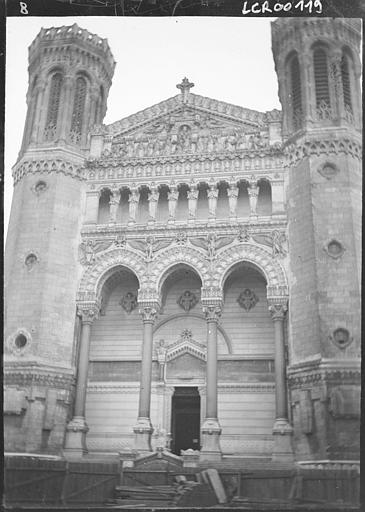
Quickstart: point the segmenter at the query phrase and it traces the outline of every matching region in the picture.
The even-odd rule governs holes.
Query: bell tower
[[[283,113],[283,130],[287,172],[287,207],[290,257],[289,346],[288,380],[297,459],[335,460],[358,458],[359,448],[360,380],[360,274],[361,252],[361,128],[360,61],[361,19],[300,18],[281,18],[272,23],[272,46]]]
[[[22,144],[18,160],[13,169],[14,190],[5,255],[5,412],[6,450],[14,451],[59,452],[62,447],[75,369],[75,298],[80,269],[78,261],[78,248],[84,208],[85,180],[83,173],[83,163],[89,147],[88,132],[93,125],[101,123],[106,113],[106,102],[114,70],[115,63],[106,40],[81,29],[76,24],[68,27],[42,29],[29,48],[29,86],[27,96],[28,107]]]

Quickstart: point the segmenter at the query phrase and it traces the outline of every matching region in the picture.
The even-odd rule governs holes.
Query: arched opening
[[[341,63],[341,73],[343,93],[343,98],[345,110],[352,114],[353,110],[352,103],[351,84],[350,73],[349,56],[344,52],[342,56]]]
[[[267,304],[266,281],[261,271],[254,265],[247,262],[240,262],[233,266],[226,276],[223,287],[224,305],[220,323],[230,337],[233,355],[228,359],[220,358],[218,368],[219,383],[232,383],[240,389],[239,396],[223,389],[219,394],[218,408],[219,420],[222,427],[221,445],[223,450],[226,442],[225,435],[236,438],[230,448],[235,454],[242,451],[242,442],[247,446],[244,451],[254,454],[258,451],[262,455],[270,451],[266,443],[271,436],[275,413],[274,364],[274,330]],[[259,387],[265,383],[266,387],[265,392]]]
[[[292,124],[292,129],[298,129],[301,127],[303,114],[302,99],[301,78],[299,61],[296,51],[289,56],[287,63],[289,84],[289,98],[290,116]]]
[[[328,73],[328,59],[326,50],[322,47],[316,47],[313,51],[313,63],[315,87],[316,101],[317,114],[320,119],[325,119],[330,117],[329,110],[331,106]]]
[[[271,215],[272,211],[272,196],[271,185],[269,181],[264,179],[260,179],[258,183],[259,189],[257,204],[257,215]]]
[[[157,206],[157,215],[156,220],[160,222],[164,222],[168,220],[169,214],[168,201],[168,197],[169,187],[166,185],[161,185],[159,188],[159,196]]]
[[[110,204],[111,192],[110,190],[105,188],[100,193],[99,201],[98,218],[98,224],[105,224],[109,222],[110,218]]]
[[[140,224],[146,224],[148,220],[149,216],[149,207],[148,198],[149,190],[147,186],[142,186],[140,189],[140,193],[138,206],[136,222]]]
[[[207,194],[208,188],[208,184],[203,182],[198,184],[198,194],[197,209],[196,218],[199,220],[207,219],[209,215],[208,204],[208,198]]]
[[[128,188],[124,186],[121,190],[120,195],[120,200],[117,212],[117,222],[125,224],[128,222],[129,218],[129,201],[128,203],[130,193]]]
[[[87,83],[85,77],[79,75],[76,79],[73,106],[72,114],[71,118],[70,137],[71,141],[76,144],[80,142],[82,133],[83,126],[85,105],[87,90]]]
[[[53,74],[50,80],[48,106],[45,125],[44,134],[45,139],[50,141],[55,139],[57,131],[58,118],[59,114],[61,94],[63,81],[63,76],[61,72],[57,72]]]
[[[228,187],[229,186],[227,182],[223,181],[219,183],[218,184],[218,195],[217,204],[216,217],[221,219],[224,218],[228,218],[229,216],[229,207],[227,191]]]
[[[94,321],[91,327],[89,363],[89,386],[86,402],[86,420],[89,427],[88,442],[94,451],[107,451],[122,442],[128,442],[131,436],[131,426],[136,422],[139,391],[139,384],[141,368],[141,351],[143,336],[143,327],[138,308],[137,301],[139,282],[135,274],[124,266],[119,266],[108,272],[108,276],[101,286],[100,294],[101,300],[101,309],[99,317]],[[113,391],[113,386],[118,387],[118,392]]]
[[[237,213],[237,217],[248,217],[250,213],[250,208],[248,192],[248,183],[245,181],[241,180],[238,184],[238,190],[237,205],[236,209]]]
[[[176,220],[181,221],[187,221],[188,217],[188,200],[187,193],[189,189],[189,187],[187,184],[183,183],[178,186],[178,190],[179,192],[176,210]]]

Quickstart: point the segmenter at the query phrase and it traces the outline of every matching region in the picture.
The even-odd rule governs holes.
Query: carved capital
[[[273,321],[282,320],[284,319],[286,311],[287,311],[287,305],[283,303],[273,303],[269,305],[269,310]]]
[[[77,311],[78,317],[79,315],[81,319],[83,324],[92,324],[93,321],[97,318],[99,310],[100,310],[100,305],[96,303],[92,304],[79,305],[77,307]]]
[[[207,322],[218,322],[222,312],[222,310],[221,306],[215,305],[208,305],[203,307],[203,311],[205,315]]]
[[[157,317],[158,309],[155,305],[155,307],[151,306],[143,306],[141,307],[140,307],[139,311],[142,317],[143,323],[154,323]]]

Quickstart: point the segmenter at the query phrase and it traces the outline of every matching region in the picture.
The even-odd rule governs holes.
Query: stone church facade
[[[29,48],[28,109],[21,151],[13,169],[14,192],[6,250],[5,377],[4,423],[6,451],[61,454],[76,458],[88,454],[147,453],[163,445],[178,455],[185,449],[198,450],[201,460],[217,460],[228,455],[267,457],[276,460],[357,460],[359,449],[360,341],[361,187],[360,19],[282,18],[272,23],[272,45],[282,111],[259,112],[192,93],[193,83],[183,78],[177,95],[110,125],[102,125],[115,66],[107,41],[76,26],[43,29]]]

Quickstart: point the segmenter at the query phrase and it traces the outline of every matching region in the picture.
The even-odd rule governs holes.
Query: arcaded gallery
[[[4,404],[5,452],[12,453],[47,454],[74,460],[117,456],[130,464],[151,454],[219,465],[234,458],[288,463],[355,464],[359,460],[360,368],[361,169],[360,19],[282,18],[272,22],[272,48],[282,109],[263,112],[205,97],[196,79],[178,77],[170,98],[109,125],[102,124],[116,63],[106,40],[75,25],[42,29],[29,48],[29,82],[26,120],[21,151],[13,168],[14,192],[6,250],[6,312],[4,370],[5,385]]]

